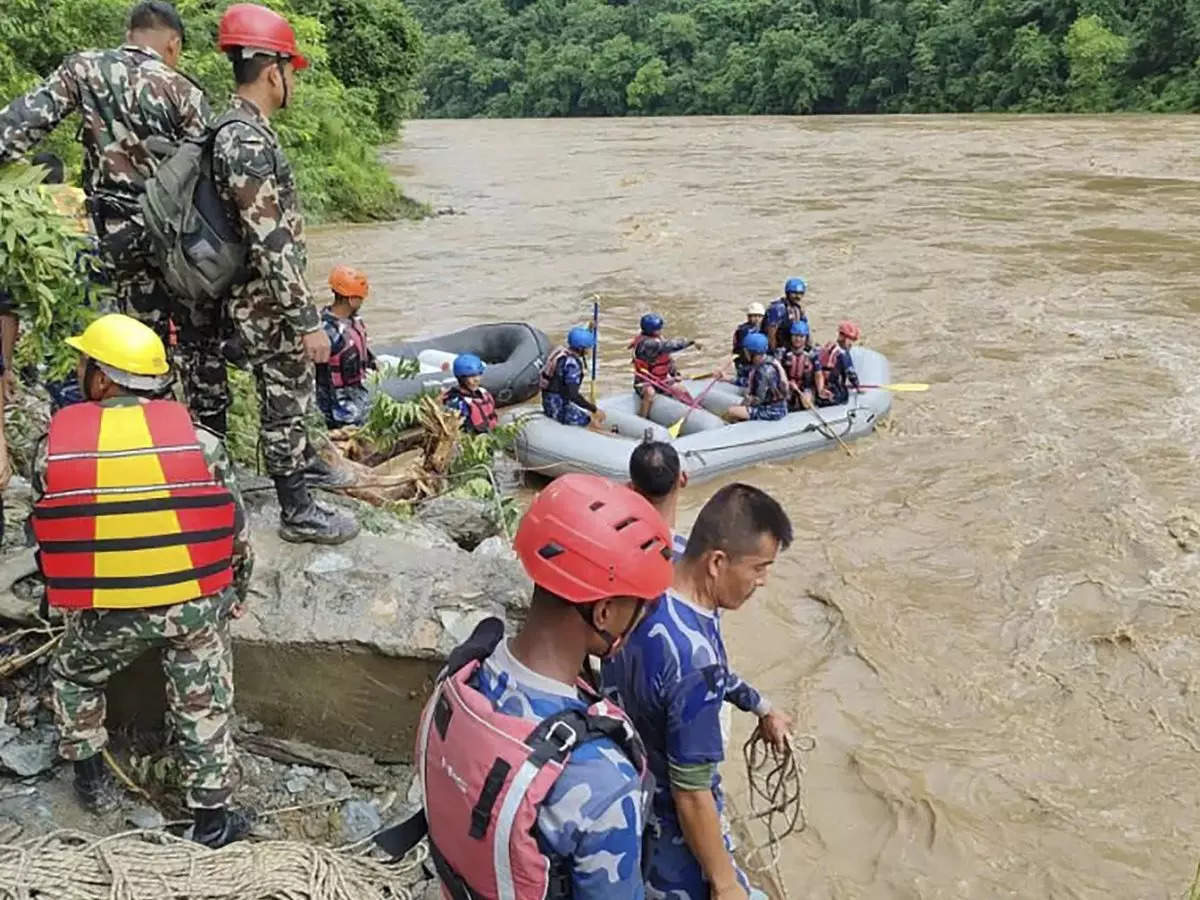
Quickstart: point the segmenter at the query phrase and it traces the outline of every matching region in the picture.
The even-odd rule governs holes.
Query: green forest
[[[401,193],[379,160],[377,146],[394,139],[401,120],[415,110],[419,99],[416,86],[422,59],[422,31],[402,0],[265,0],[290,20],[313,67],[300,76],[297,99],[274,123],[296,171],[305,210],[310,219],[384,219],[421,211]],[[36,84],[72,52],[120,45],[131,0],[5,0],[0,18],[0,106]],[[216,26],[227,0],[175,0],[189,34],[180,69],[201,84],[215,109],[223,109],[233,89],[230,63],[215,47]],[[48,145],[77,169],[81,154],[74,140],[75,127],[70,120],[59,127]]]
[[[421,80],[425,115],[446,117],[611,115],[869,113],[1188,111],[1200,106],[1200,0],[714,0],[408,0],[425,31],[426,59]]]

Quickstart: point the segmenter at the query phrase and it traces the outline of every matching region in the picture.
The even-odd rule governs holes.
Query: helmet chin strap
[[[280,108],[285,110],[288,106],[290,101],[290,94],[284,65],[285,59],[281,56],[277,56],[276,61],[283,86],[283,99]]]
[[[610,656],[623,645],[629,634],[640,621],[642,612],[646,604],[645,600],[639,599],[635,612],[628,625],[620,635],[614,636],[608,631],[597,626],[592,619],[592,606],[580,606],[576,607],[583,620],[605,641],[606,646],[601,658],[606,658]]]

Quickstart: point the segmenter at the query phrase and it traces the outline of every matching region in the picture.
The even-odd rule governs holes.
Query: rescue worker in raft
[[[807,286],[803,278],[791,277],[785,283],[783,296],[775,300],[767,307],[762,324],[762,332],[767,337],[770,350],[773,352],[788,345],[791,325],[799,320],[807,321],[807,317],[802,305],[806,294]]]
[[[563,424],[584,427],[604,424],[605,414],[580,393],[585,371],[585,355],[595,344],[595,333],[585,326],[575,326],[568,332],[566,346],[557,348],[551,353],[543,367],[539,380],[544,415]]]
[[[247,522],[231,465],[218,436],[191,421],[186,406],[160,398],[171,386],[164,346],[154,330],[132,318],[113,313],[100,318],[67,342],[81,354],[77,372],[85,401],[58,410],[35,452],[32,524],[49,605],[62,609],[66,628],[51,663],[52,703],[60,738],[59,754],[74,763],[76,795],[87,809],[101,814],[119,805],[120,795],[104,765],[106,682],[151,648],[161,648],[168,704],[167,728],[178,742],[180,766],[194,820],[193,840],[217,848],[246,835],[251,824],[245,813],[229,808],[235,779],[231,716],[234,697],[229,620],[240,615],[252,568]]]
[[[643,900],[642,850],[646,793],[644,748],[625,714],[578,678],[588,655],[607,657],[617,652],[646,609],[672,582],[670,530],[650,504],[628,488],[593,475],[571,474],[558,478],[535,498],[519,527],[513,546],[534,585],[527,621],[517,634],[506,640],[499,619],[484,620],[465,644],[452,652],[422,719],[417,744],[417,768],[423,787],[424,814],[381,834],[376,841],[392,854],[401,855],[427,831],[432,859],[449,898],[507,897],[516,900]]]
[[[813,400],[816,352],[811,348],[809,324],[805,321],[799,321],[791,324],[790,346],[777,355],[786,375],[788,390],[788,410],[810,409],[813,404]]]
[[[654,312],[642,316],[640,323],[640,332],[630,343],[634,373],[634,390],[640,398],[639,417],[649,418],[654,397],[660,392],[690,401],[691,397],[684,388],[675,386],[681,378],[671,355],[692,346],[700,347],[699,343],[691,339],[666,339],[661,336],[665,321]]]
[[[751,334],[745,340],[745,347],[750,355],[752,364],[744,404],[731,406],[727,412],[727,418],[734,422],[753,420],[773,421],[783,418],[787,413],[788,379],[778,359],[768,353],[767,338],[762,334]]]
[[[442,395],[442,404],[461,415],[463,429],[474,434],[490,433],[497,425],[496,405],[493,396],[480,384],[486,366],[476,354],[461,354],[454,359],[452,369],[458,384],[447,389]]]
[[[734,330],[732,342],[732,354],[734,358],[736,377],[735,383],[741,387],[747,386],[751,362],[749,357],[744,348],[744,338],[750,334],[760,331],[765,311],[762,303],[754,302],[748,305],[746,309],[746,320]]]
[[[864,391],[859,385],[859,378],[854,366],[850,351],[854,344],[860,337],[860,330],[852,320],[839,323],[837,340],[824,345],[819,352],[814,379],[818,406],[838,405],[848,402],[850,387],[859,393]]]
[[[368,294],[369,288],[367,277],[359,270],[340,264],[330,273],[329,284],[333,294],[333,301],[321,310],[321,323],[330,343],[330,355],[328,363],[316,365],[316,399],[328,427],[333,428],[362,424],[369,405],[369,393],[365,383],[367,370],[376,368],[376,361],[369,347],[365,323],[359,312]]]

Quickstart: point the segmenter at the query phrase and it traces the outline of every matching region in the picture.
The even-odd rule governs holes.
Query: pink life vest
[[[348,326],[344,330],[345,342],[341,350],[330,356],[328,363],[333,388],[361,385],[365,379],[365,372],[370,358],[365,323],[362,318],[356,315],[348,319]]]
[[[482,621],[470,639],[453,652],[423,713],[417,738],[415,764],[424,789],[424,813],[376,836],[376,843],[394,855],[402,855],[427,832],[431,854],[443,887],[443,895],[451,900],[564,900],[571,895],[569,875],[540,849],[535,832],[538,810],[565,767],[574,748],[604,736],[616,742],[643,778],[647,777],[645,748],[625,713],[580,682],[579,690],[594,701],[587,710],[567,709],[537,723],[496,711],[488,699],[469,684],[480,666],[503,638],[503,623],[494,618]]]
[[[557,347],[548,357],[539,374],[539,390],[543,392],[561,392],[561,380],[558,376],[558,370],[559,362],[568,354],[572,352],[568,347]]]

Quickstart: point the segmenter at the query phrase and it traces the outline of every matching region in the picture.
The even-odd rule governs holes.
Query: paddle
[[[598,325],[599,305],[598,300],[594,300],[593,305],[593,311],[592,330],[594,339],[591,354],[591,367],[590,402],[595,406],[596,394],[597,360],[598,342]]]
[[[689,408],[680,419],[668,427],[668,432],[673,439],[678,437],[681,429],[691,412],[700,407],[700,404],[715,384],[723,380],[724,370],[723,368],[712,375],[712,380],[701,392],[697,398],[695,398],[694,405],[689,404]]]
[[[864,389],[881,389],[896,392],[925,392],[930,389],[930,385],[925,383],[895,383],[891,384],[864,384],[859,386]]]
[[[848,456],[853,457],[853,453],[849,447],[840,436],[836,433],[825,419],[817,411],[816,405],[807,396],[802,390],[799,395],[802,403],[814,416],[827,433],[833,437]]]

